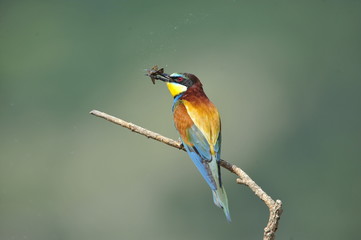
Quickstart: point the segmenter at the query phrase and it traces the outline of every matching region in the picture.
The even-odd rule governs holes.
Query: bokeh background
[[[173,126],[171,110],[172,100],[163,83],[152,85],[144,70],[156,64],[165,67],[166,72],[192,72],[202,80],[206,92],[220,110],[223,127],[223,158],[241,167],[272,197],[284,201],[284,210],[276,239],[355,239],[359,237],[361,209],[361,128],[361,1],[69,1],[0,1],[0,239],[32,239],[36,240],[89,239],[261,239],[268,217],[268,209],[250,190],[235,183],[235,176],[223,170],[223,177],[228,193],[233,222],[228,224],[221,210],[213,205],[210,191],[185,153],[138,135],[89,114],[92,109],[104,111],[175,139],[179,138]]]

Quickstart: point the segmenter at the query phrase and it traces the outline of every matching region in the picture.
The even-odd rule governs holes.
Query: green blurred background
[[[165,67],[166,72],[192,72],[202,80],[206,92],[220,110],[223,127],[223,158],[241,167],[272,197],[283,201],[284,209],[276,239],[358,239],[360,230],[361,200],[361,129],[361,1],[112,1],[0,1],[0,239],[32,239],[37,240],[90,239],[260,239],[268,218],[268,209],[249,189],[235,184],[235,176],[224,170],[223,178],[228,192],[233,223],[228,224],[221,210],[213,205],[211,192],[185,153],[146,138],[88,114],[93,109],[104,111],[175,139],[179,138],[173,126],[171,110],[172,100],[163,83],[152,85],[144,70],[156,64]]]

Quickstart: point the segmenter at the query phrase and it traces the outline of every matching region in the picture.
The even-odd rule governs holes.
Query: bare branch
[[[221,166],[226,169],[235,174],[239,177],[236,181],[237,183],[246,185],[266,204],[269,209],[270,214],[268,223],[264,230],[264,235],[263,240],[274,240],[281,214],[282,214],[282,202],[279,200],[274,200],[262,190],[262,188],[255,183],[243,170],[235,165],[228,162],[224,160],[221,160]],[[123,120],[107,114],[96,110],[92,110],[90,114],[100,117],[111,122],[129,129],[132,131],[158,141],[166,144],[173,147],[181,150],[185,150],[180,142],[163,136],[159,134],[146,129],[129,122]]]

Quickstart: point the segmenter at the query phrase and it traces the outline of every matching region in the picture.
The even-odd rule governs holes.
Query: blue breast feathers
[[[182,94],[178,94],[178,95],[174,97],[172,108],[173,113],[175,108],[175,107],[178,103],[179,99],[184,95]]]

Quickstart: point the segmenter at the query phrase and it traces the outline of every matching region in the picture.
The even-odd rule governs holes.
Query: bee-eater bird
[[[156,73],[156,75],[150,75],[154,84],[154,78],[166,82],[168,88],[174,99],[172,108],[175,126],[179,133],[184,147],[201,174],[208,184],[212,191],[214,203],[223,210],[228,221],[231,221],[226,192],[222,183],[221,176],[220,162],[221,144],[221,124],[219,112],[213,103],[207,97],[203,90],[202,84],[198,78],[194,75],[189,73],[174,73],[169,75],[161,71]]]

